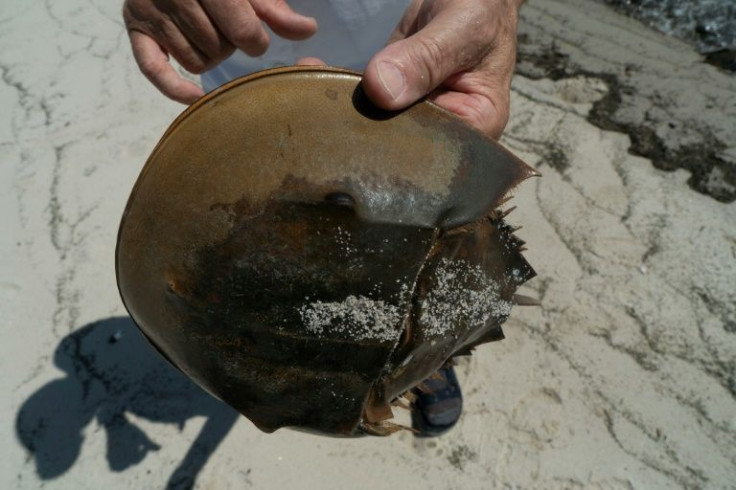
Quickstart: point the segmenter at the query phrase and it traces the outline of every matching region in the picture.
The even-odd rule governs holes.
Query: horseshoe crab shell
[[[116,256],[118,287],[129,314],[148,339],[172,363],[210,393],[232,405],[267,433],[285,425],[331,435],[387,434],[393,431],[390,404],[454,356],[467,352],[476,345],[503,337],[500,326],[509,314],[516,288],[535,274],[520,253],[521,241],[515,238],[498,210],[510,189],[535,172],[503,148],[431,102],[421,102],[402,112],[384,112],[371,105],[362,92],[359,74],[337,69],[293,67],[265,71],[235,81],[196,102],[173,123],[156,147],[135,184],[120,225]]]

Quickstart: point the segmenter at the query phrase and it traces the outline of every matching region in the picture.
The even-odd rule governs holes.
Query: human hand
[[[191,103],[204,94],[200,87],[180,76],[169,63],[169,55],[173,56],[187,71],[198,74],[210,69],[226,58],[237,48],[252,56],[259,56],[265,52],[269,43],[269,37],[262,24],[267,24],[277,35],[292,40],[300,40],[311,36],[317,29],[316,20],[296,13],[282,0],[124,0],[123,17],[129,34],[134,56],[141,71],[164,95],[183,103]]]
[[[426,95],[437,104],[454,113],[494,139],[499,138],[508,120],[509,112],[510,85],[515,63],[517,11],[523,0],[414,0],[390,38],[389,44],[367,64],[363,81],[365,91],[371,100],[383,109],[396,110],[405,108]]]

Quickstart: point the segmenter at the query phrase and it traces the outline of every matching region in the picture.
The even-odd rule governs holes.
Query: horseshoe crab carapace
[[[425,100],[401,112],[384,112],[371,105],[362,92],[359,74],[337,69],[293,67],[265,71],[234,81],[196,102],[173,123],[151,154],[131,194],[120,228],[116,256],[118,285],[127,310],[148,339],[172,363],[208,391],[236,408],[267,433],[285,426],[334,435],[385,434],[392,432],[390,404],[449,360],[484,342],[502,338],[501,323],[507,319],[517,287],[535,274],[520,253],[521,245],[498,209],[512,188],[536,171],[450,113]]]

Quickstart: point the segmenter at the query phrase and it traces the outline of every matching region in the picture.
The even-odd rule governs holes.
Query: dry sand
[[[530,0],[521,13],[522,61],[513,87],[512,116],[503,142],[545,175],[519,188],[511,221],[524,226],[520,234],[528,243],[528,258],[540,275],[527,288],[542,299],[543,308],[516,308],[506,327],[507,340],[482,348],[459,368],[467,401],[464,416],[457,430],[438,440],[417,440],[407,433],[387,439],[335,440],[284,430],[268,436],[201,392],[158,359],[126,317],[115,287],[113,256],[118,221],[133,182],[152,147],[181,107],[159,96],[135,69],[116,2],[92,0],[30,2],[11,0],[0,6],[0,187],[0,313],[2,378],[0,488],[90,488],[184,488],[196,478],[196,488],[409,488],[413,489],[562,488],[734,488],[736,469],[736,203],[726,203],[733,189],[725,175],[734,168],[736,111],[736,79],[705,64],[689,46],[661,36],[595,2],[580,0]],[[634,149],[664,165],[685,155],[709,169],[699,179],[720,201],[690,189],[688,171],[662,172],[646,158],[629,154],[632,139],[644,145]]]

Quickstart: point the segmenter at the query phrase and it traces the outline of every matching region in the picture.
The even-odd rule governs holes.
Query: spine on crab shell
[[[512,196],[509,194],[508,194],[505,196],[499,201],[497,206],[501,206],[511,200],[513,196]]]
[[[391,404],[391,406],[408,410],[410,409],[410,404],[406,403],[401,397],[397,397]]]
[[[416,389],[424,394],[432,394],[432,390],[430,388],[426,383],[422,382],[415,386]]]
[[[541,306],[541,303],[539,299],[524,295],[520,294],[513,294],[513,300],[514,304],[520,306]]]
[[[517,208],[517,206],[513,206],[505,210],[503,210],[499,212],[500,218],[503,219],[505,218],[512,212]]]
[[[401,398],[405,399],[411,404],[415,403],[417,399],[417,395],[410,390],[401,395]]]
[[[474,350],[474,346],[466,346],[468,347],[464,347],[453,354],[453,357],[467,356],[471,356],[473,354]]]

